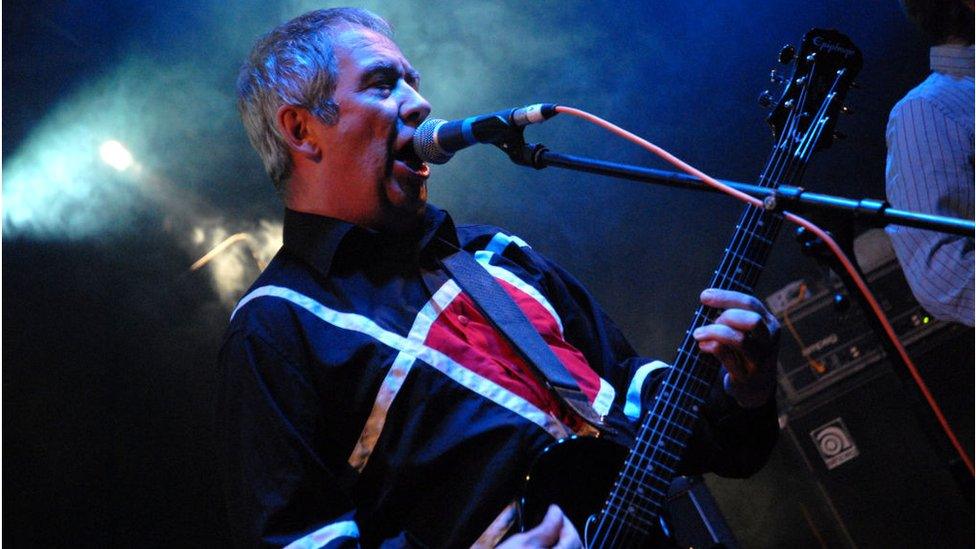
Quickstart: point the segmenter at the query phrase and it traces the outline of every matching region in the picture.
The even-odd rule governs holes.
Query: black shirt
[[[617,441],[629,443],[642,398],[652,392],[662,372],[636,353],[588,293],[574,278],[516,237],[491,226],[455,226],[447,213],[429,205],[422,228],[413,234],[390,236],[333,219],[286,210],[283,247],[235,309],[220,355],[222,383],[218,411],[225,488],[231,525],[238,543],[319,547],[334,544],[377,546],[386,539],[435,546],[468,546],[511,504],[529,464],[541,450],[558,438],[583,431],[585,426],[549,392],[444,271],[438,259],[460,247],[469,252],[502,284],[556,354],[599,413],[607,415]],[[713,471],[732,476],[748,475],[763,464],[776,437],[774,405],[744,411],[720,390],[715,390],[682,465],[685,472]]]

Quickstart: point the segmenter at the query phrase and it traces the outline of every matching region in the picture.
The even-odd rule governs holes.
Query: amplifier
[[[799,279],[767,297],[767,303],[782,324],[781,346],[779,357],[779,387],[787,402],[795,404],[884,357],[883,347],[858,306],[838,307],[834,296],[847,296],[839,283],[828,289]],[[868,283],[904,345],[909,345],[943,328],[946,323],[934,320],[916,302],[897,262],[890,259],[866,275]]]
[[[787,406],[780,416],[781,436],[768,465],[746,483],[707,475],[706,480],[729,526],[742,547],[841,548],[876,547],[973,547],[974,532],[971,476],[962,491],[920,415],[913,397],[887,359],[882,359],[836,381],[799,403]],[[941,328],[906,347],[970,455],[974,444],[974,357],[976,342],[973,329],[945,322]]]
[[[821,496],[822,509],[829,510],[812,523],[825,539],[838,534],[836,545],[888,547],[972,547],[974,532],[971,476],[965,488],[958,484],[939,446],[913,398],[886,358],[862,369],[789,410],[781,418],[785,446],[792,446]],[[946,323],[942,329],[908,346],[908,350],[971,456],[973,436],[973,330]]]

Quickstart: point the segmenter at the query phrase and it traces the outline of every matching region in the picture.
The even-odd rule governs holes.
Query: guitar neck
[[[718,375],[719,363],[710,356],[701,354],[691,332],[713,321],[719,311],[705,306],[699,306],[671,367],[662,382],[638,433],[633,452],[629,456],[604,508],[601,520],[618,521],[626,528],[648,534],[654,530],[677,466],[691,436],[702,405],[706,402],[713,381]],[[713,274],[710,286],[752,294],[781,224],[782,216],[747,205],[741,216],[721,262]]]
[[[658,518],[677,468],[721,365],[710,355],[702,355],[692,334],[696,329],[714,321],[720,311],[699,305],[672,366],[662,381],[640,427],[634,444],[588,539],[594,547],[638,546],[657,530]],[[829,146],[831,133],[844,96],[861,66],[861,53],[848,37],[833,30],[813,29],[805,35],[798,54],[786,47],[780,54],[781,61],[795,60],[794,69],[778,102],[767,119],[777,140],[759,182],[764,186],[773,187],[780,183],[794,185],[798,183],[814,150]],[[747,205],[720,262],[711,279],[710,287],[752,294],[782,222],[782,215]]]

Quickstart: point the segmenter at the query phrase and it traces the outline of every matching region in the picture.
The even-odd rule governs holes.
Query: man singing
[[[258,41],[238,78],[239,104],[246,130],[285,204],[284,246],[234,310],[220,355],[221,385],[217,409],[225,493],[234,542],[241,546],[342,547],[410,546],[455,547],[503,545],[507,547],[578,547],[578,533],[555,506],[540,524],[518,535],[509,528],[520,483],[536,455],[555,439],[593,429],[552,393],[446,271],[442,260],[462,249],[501,284],[609,426],[604,435],[628,444],[647,400],[668,367],[637,355],[580,283],[514,235],[490,226],[456,226],[448,213],[427,203],[428,167],[407,155],[414,130],[431,109],[420,92],[420,76],[394,43],[388,23],[366,10],[342,8],[310,12],[278,27]],[[778,325],[757,299],[736,292],[705,290],[701,301],[724,311],[715,322],[694,332],[702,350],[718,357],[726,370],[714,388],[681,466],[684,473],[712,471],[729,476],[747,476],[763,465],[776,438],[773,344]]]

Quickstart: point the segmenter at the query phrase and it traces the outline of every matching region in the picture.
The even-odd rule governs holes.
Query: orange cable
[[[828,247],[851,277],[881,323],[888,337],[906,365],[912,378],[918,386],[928,404],[933,411],[942,429],[971,474],[974,474],[973,462],[956,436],[940,407],[898,338],[885,314],[864,281],[839,246],[825,231],[806,219],[788,212],[784,212],[784,217],[792,222],[809,230],[826,243]],[[684,172],[699,179],[709,186],[758,208],[764,208],[763,201],[723,184],[688,164],[656,145],[599,117],[578,109],[557,105],[556,112],[578,117],[605,129],[648,150]]]
[[[247,233],[242,232],[231,235],[219,243],[215,246],[203,256],[193,263],[190,268],[190,271],[195,271],[206,265],[208,263],[215,257],[224,251],[230,246],[235,243],[242,240],[246,241],[252,237]]]

